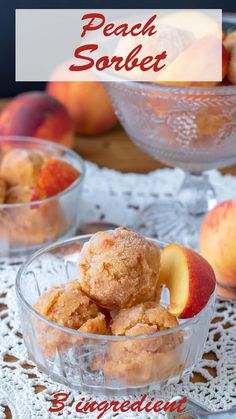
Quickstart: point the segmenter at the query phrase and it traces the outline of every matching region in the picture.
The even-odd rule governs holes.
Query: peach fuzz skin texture
[[[116,123],[116,117],[109,97],[103,85],[99,82],[49,82],[47,86],[47,92],[52,96],[56,98],[65,106],[75,125],[76,130],[78,134],[87,135],[95,135],[110,130]]]
[[[236,289],[236,201],[226,201],[216,206],[213,210],[208,213],[203,222],[200,234],[200,249],[201,253],[209,262],[212,265],[216,275],[217,282],[223,286]]]
[[[204,258],[192,250],[174,243],[167,246],[162,253],[161,260],[160,282],[168,287],[170,291],[170,301],[169,312],[173,315],[183,318],[189,318],[199,313],[206,305],[215,288],[216,284],[214,272],[212,268]]]
[[[18,95],[7,104],[0,115],[0,136],[8,136],[12,135],[17,136],[27,136],[49,140],[72,148],[74,144],[74,131],[73,124],[66,110],[61,103],[44,92],[31,92]]]

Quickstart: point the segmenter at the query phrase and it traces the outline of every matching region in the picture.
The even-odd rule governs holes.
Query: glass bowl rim
[[[178,332],[185,329],[186,327],[194,325],[208,308],[211,303],[216,299],[216,286],[207,303],[198,314],[186,320],[181,324],[175,327],[151,334],[144,334],[133,336],[124,336],[106,335],[87,333],[82,332],[67,327],[61,326],[57,323],[50,320],[36,311],[26,300],[23,295],[21,289],[21,278],[26,268],[35,260],[43,254],[56,248],[69,243],[73,244],[79,240],[90,239],[94,234],[87,234],[85,235],[79,235],[69,239],[57,242],[52,245],[46,246],[35,252],[23,263],[17,273],[15,285],[16,293],[18,300],[22,303],[26,310],[43,322],[56,329],[65,333],[68,333],[72,335],[93,340],[118,342],[119,341],[142,340],[154,338],[163,336]],[[152,238],[146,238],[149,240],[157,244],[162,244],[164,243]]]
[[[30,202],[23,203],[9,204],[0,204],[0,209],[17,208],[31,207],[35,205],[38,205],[52,201],[66,195],[78,187],[83,183],[86,171],[85,165],[84,161],[79,154],[74,152],[73,150],[69,148],[51,141],[34,137],[26,136],[0,136],[0,149],[2,141],[15,142],[13,141],[19,142],[34,143],[40,145],[46,146],[51,146],[51,147],[65,152],[78,161],[81,167],[81,173],[79,178],[71,185],[63,191],[53,196],[43,199]]]
[[[155,83],[151,82],[133,81],[128,81],[117,78],[111,75],[111,81],[103,81],[103,83],[108,83],[112,84],[123,85],[131,90],[143,91],[141,93],[166,93],[171,94],[191,96],[193,95],[202,97],[205,96],[236,96],[236,85],[230,85],[226,86],[222,85],[211,86],[175,86]],[[155,100],[155,97],[152,98]]]

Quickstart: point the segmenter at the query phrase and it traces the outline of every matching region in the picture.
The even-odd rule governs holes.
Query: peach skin
[[[73,147],[74,143],[74,133],[73,124],[66,110],[61,103],[44,92],[28,92],[17,96],[9,102],[0,114],[0,136],[7,136],[11,135],[18,136],[28,136],[50,140],[68,147]]]
[[[227,75],[228,77],[229,82],[235,85],[236,85],[236,41],[235,43],[232,47],[230,55],[230,59],[228,71]]]
[[[224,45],[222,45],[222,82],[227,75],[230,61],[230,55]]]
[[[79,171],[65,161],[57,158],[52,157],[45,163],[37,179],[32,195],[32,201],[43,199],[54,196],[68,188],[74,181],[80,177]]]
[[[201,253],[211,264],[215,272],[216,278],[218,285],[218,290],[220,295],[231,298],[236,298],[236,201],[230,200],[218,204],[214,209],[209,212],[203,221],[200,233],[200,249]]]
[[[116,117],[109,97],[105,89],[101,83],[97,81],[93,82],[56,82],[50,81],[47,86],[47,92],[52,96],[56,98],[64,105],[75,124],[76,130],[78,134],[89,135],[95,135],[110,130],[116,123]]]
[[[192,250],[177,244],[172,243],[163,250],[161,257],[160,283],[164,285],[169,289],[170,295],[170,304],[167,310],[173,315],[180,318],[189,318],[194,316],[197,314],[204,308],[215,289],[216,284],[214,271],[208,262],[201,256]]]

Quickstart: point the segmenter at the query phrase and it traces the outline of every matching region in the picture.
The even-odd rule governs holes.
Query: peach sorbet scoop
[[[35,183],[43,165],[47,159],[47,157],[42,151],[38,150],[27,150],[19,148],[15,148],[7,152],[3,157],[1,162],[0,171],[0,176],[10,187],[18,185],[33,186]]]
[[[78,260],[79,276],[80,286],[87,295],[101,306],[110,309],[114,309],[127,308],[142,302],[153,300],[157,297],[157,285],[159,276],[160,264],[160,249],[153,243],[147,240],[139,234],[124,227],[120,227],[115,230],[97,233],[84,245]]]

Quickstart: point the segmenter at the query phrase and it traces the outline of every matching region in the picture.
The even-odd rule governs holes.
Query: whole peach
[[[97,81],[89,82],[60,82],[50,81],[47,86],[47,92],[51,95],[56,98],[64,105],[75,124],[76,130],[79,134],[90,135],[95,135],[109,130],[116,124],[116,117],[109,97],[105,89],[101,83]]]
[[[19,95],[12,99],[4,108],[0,115],[0,136],[28,136],[40,138],[53,141],[66,146],[71,147],[74,145],[74,135],[73,124],[67,111],[59,101],[44,92],[27,92]]]
[[[236,289],[236,201],[230,200],[219,204],[207,214],[202,224],[200,234],[200,249],[201,253],[208,261],[213,266],[218,284],[224,291],[224,295],[231,296],[230,290]]]

